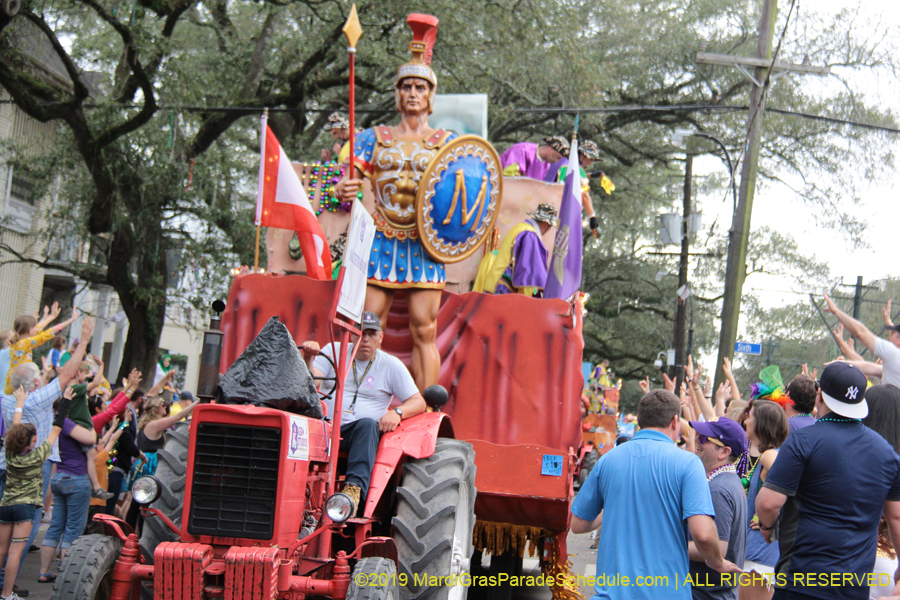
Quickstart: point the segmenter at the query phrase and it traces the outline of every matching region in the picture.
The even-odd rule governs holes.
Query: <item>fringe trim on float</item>
[[[552,586],[552,600],[584,600],[584,596],[580,593],[576,582],[577,580],[572,570],[572,564],[567,557],[559,557],[559,545],[553,541],[549,544],[550,550],[550,555],[544,563],[542,568],[545,576],[553,576],[555,580],[563,579],[564,583]]]
[[[524,557],[527,550],[530,557],[536,557],[546,542],[549,547],[549,556],[541,561],[543,574],[547,577],[553,576],[554,580],[562,579],[565,583],[552,586],[552,600],[584,600],[583,596],[578,590],[575,576],[571,569],[572,565],[567,556],[563,558],[559,556],[558,544],[554,541],[554,533],[543,528],[484,521],[478,520],[475,524],[473,531],[473,544],[476,551],[481,551],[495,556],[508,552],[514,553],[520,557]]]

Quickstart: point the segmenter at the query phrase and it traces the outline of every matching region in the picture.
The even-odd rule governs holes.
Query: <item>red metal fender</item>
[[[397,567],[399,573],[399,560],[397,547],[394,539],[385,537],[373,537],[367,539],[358,546],[354,552],[347,556],[351,559],[356,558],[379,557],[385,558],[394,562]]]
[[[103,530],[104,535],[111,537],[117,537],[125,544],[128,540],[128,536],[135,533],[132,527],[124,521],[114,516],[103,514],[95,514],[93,520],[101,525]]]
[[[434,453],[437,437],[454,437],[452,425],[448,415],[438,412],[427,412],[402,421],[394,431],[386,433],[381,437],[366,499],[364,517],[371,518],[401,459],[404,455],[417,459],[430,456]]]

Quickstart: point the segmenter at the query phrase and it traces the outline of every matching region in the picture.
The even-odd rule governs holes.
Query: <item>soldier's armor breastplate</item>
[[[377,141],[372,158],[372,180],[376,198],[376,209],[392,228],[406,230],[414,230],[416,226],[415,211],[415,200],[421,178],[433,157],[452,133],[444,130],[435,130],[426,138],[395,138],[390,127],[375,127],[375,132]]]

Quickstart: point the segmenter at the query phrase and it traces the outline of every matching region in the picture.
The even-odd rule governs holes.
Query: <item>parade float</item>
[[[416,234],[432,259],[446,265],[446,285],[437,291],[433,343],[440,357],[437,381],[448,393],[432,402],[429,412],[402,420],[395,431],[382,435],[368,493],[357,515],[350,514],[340,492],[343,459],[336,450],[340,429],[342,385],[347,372],[346,352],[363,306],[346,307],[354,270],[365,272],[369,261],[355,253],[380,195],[369,185],[346,213],[335,195],[336,181],[355,172],[352,152],[348,174],[335,164],[291,165],[320,224],[317,236],[299,236],[302,257],[291,256],[292,230],[270,225],[267,231],[268,272],[239,273],[205,336],[198,395],[219,401],[198,407],[189,423],[170,433],[156,476],[138,481],[133,497],[144,506],[145,523],[140,538],[123,520],[98,515],[105,534],[80,537],[65,559],[55,590],[56,598],[298,600],[309,597],[352,598],[464,598],[482,574],[488,598],[511,597],[507,577],[520,574],[525,553],[536,556],[556,598],[578,597],[570,576],[566,544],[580,433],[582,310],[579,301],[469,292],[481,259],[525,211],[544,201],[560,205],[563,185],[520,179],[504,181],[495,150],[483,139],[437,131],[432,155],[418,165],[414,226],[394,239]],[[247,352],[265,326],[284,328],[294,341],[342,342],[336,369],[335,413],[324,418],[271,407],[223,403],[217,379]],[[410,305],[415,289],[394,288],[384,318],[384,351],[400,358],[417,375]],[[260,189],[287,166],[281,146],[270,144],[264,119]],[[430,16],[411,15],[413,55],[424,52]],[[335,280],[320,277],[328,268],[328,247],[344,246]],[[379,144],[392,145],[391,127],[375,131]],[[483,554],[491,556],[488,573],[480,565]],[[301,363],[294,355],[283,367]]]

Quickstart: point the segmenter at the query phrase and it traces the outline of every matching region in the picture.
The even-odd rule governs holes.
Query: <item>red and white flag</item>
[[[308,276],[317,279],[330,279],[332,271],[330,252],[325,235],[317,220],[305,190],[279,142],[267,124],[267,117],[262,116],[260,170],[255,225],[290,230],[297,232],[301,250],[306,262]]]

